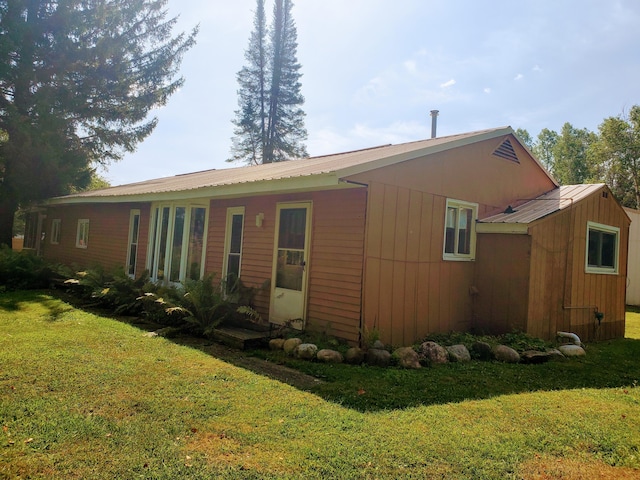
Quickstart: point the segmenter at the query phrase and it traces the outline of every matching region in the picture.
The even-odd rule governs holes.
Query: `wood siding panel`
[[[42,254],[45,259],[80,268],[84,268],[99,265],[110,271],[119,268],[125,268],[127,258],[129,235],[130,213],[132,209],[139,209],[141,214],[136,274],[140,275],[145,268],[148,239],[148,230],[150,209],[149,204],[127,203],[112,205],[82,205],[51,207],[47,210],[47,217],[43,225],[46,237],[42,245]],[[76,248],[76,241],[78,219],[89,219],[89,234],[87,248]],[[61,219],[60,242],[56,245],[50,243],[51,223],[53,219]]]
[[[558,331],[568,331],[578,334],[583,341],[602,340],[624,336],[626,268],[628,237],[628,219],[606,186],[602,189],[568,209],[537,222],[529,231],[532,237],[531,278],[527,333],[547,339],[553,339]],[[619,273],[615,275],[585,273],[587,226],[588,221],[620,227]],[[605,320],[598,326],[594,312],[595,308],[605,313]]]
[[[242,252],[241,279],[245,285],[259,289],[255,298],[255,307],[264,318],[268,319],[270,299],[270,283],[272,275],[277,204],[285,202],[312,202],[310,248],[306,329],[344,338],[353,343],[358,343],[360,334],[364,231],[367,193],[364,188],[325,192],[312,192],[304,194],[273,195],[225,200],[211,200],[209,225],[209,240],[207,250],[207,272],[220,272],[222,268],[227,208],[245,206],[245,219]],[[261,227],[256,226],[255,218],[260,212],[265,215]]]
[[[472,316],[472,305],[469,289],[473,282],[474,262],[457,262],[443,261],[442,255],[446,198],[391,185],[372,184],[369,193],[369,209],[372,213],[367,220],[367,235],[365,269],[365,286],[363,312],[365,325],[369,329],[377,329],[383,341],[393,345],[408,345],[430,333],[464,329],[469,327]],[[373,213],[373,208],[381,210],[383,215]]]
[[[478,238],[477,263],[476,267],[475,284],[478,292],[475,296],[475,310],[474,327],[476,331],[494,334],[507,333],[518,330],[525,331],[527,322],[528,290],[531,242],[531,238],[527,235],[481,234]]]

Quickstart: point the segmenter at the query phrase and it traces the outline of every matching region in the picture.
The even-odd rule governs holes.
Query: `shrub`
[[[40,257],[28,251],[17,252],[4,245],[0,245],[0,290],[36,289],[48,287],[51,281],[56,275],[55,269],[46,262]]]

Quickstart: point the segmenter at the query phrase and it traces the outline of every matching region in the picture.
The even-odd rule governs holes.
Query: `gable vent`
[[[518,163],[520,163],[515,151],[509,139],[506,139],[493,153],[493,155],[497,156],[504,159]]]

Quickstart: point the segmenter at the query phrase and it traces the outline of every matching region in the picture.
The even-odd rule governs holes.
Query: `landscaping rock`
[[[370,348],[372,349],[385,350],[386,348],[383,342],[379,340],[376,340]]]
[[[294,357],[305,360],[310,360],[314,359],[318,351],[318,347],[314,344],[308,343],[304,343],[297,346],[294,350]]]
[[[446,349],[435,342],[429,341],[421,344],[419,350],[419,355],[426,360],[430,364],[441,364],[448,363],[449,359],[449,355]]]
[[[520,363],[520,355],[513,349],[507,346],[503,345],[497,345],[493,351],[496,360],[505,363]]]
[[[301,344],[302,344],[302,340],[298,338],[290,338],[285,341],[283,345],[283,349],[285,353],[289,355],[293,354],[294,350]]]
[[[471,348],[471,352],[472,357],[481,360],[486,360],[484,361],[492,360],[494,357],[493,351],[491,345],[485,342],[475,341]]]
[[[566,357],[557,349],[550,349],[546,352],[549,354],[551,360],[558,361],[566,360]]]
[[[372,348],[367,351],[366,358],[366,363],[371,366],[388,367],[391,361],[391,354],[386,350],[380,349],[376,349]]]
[[[393,357],[396,358],[400,367],[408,369],[418,369],[422,367],[419,361],[419,357],[416,351],[411,347],[404,347],[394,350]]]
[[[356,365],[362,364],[365,359],[365,352],[358,347],[352,347],[345,352],[345,359],[346,363]]]
[[[547,362],[552,359],[552,355],[548,352],[544,352],[532,350],[528,350],[523,352],[520,354],[521,362],[527,364],[539,364]]]
[[[344,359],[343,355],[339,352],[334,350],[328,349],[322,349],[317,352],[316,356],[319,361],[325,363],[343,363]]]
[[[449,360],[453,362],[467,362],[471,360],[471,356],[469,351],[465,345],[460,344],[458,345],[454,345],[446,347],[446,349],[449,355]]]
[[[269,342],[269,346],[270,350],[283,350],[285,339],[281,338],[274,338],[276,339],[271,339]]]
[[[570,344],[566,345],[562,345],[557,348],[561,353],[567,357],[571,357],[584,356],[586,355],[586,351],[581,347],[577,345]]]

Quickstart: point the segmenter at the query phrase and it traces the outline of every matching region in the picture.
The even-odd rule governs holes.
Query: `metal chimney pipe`
[[[431,139],[436,138],[437,123],[437,119],[439,112],[439,110],[431,110],[430,114],[432,118],[431,131]]]

